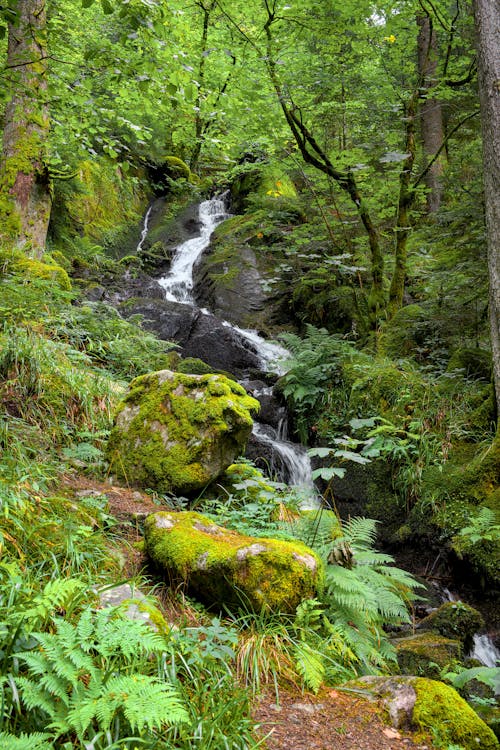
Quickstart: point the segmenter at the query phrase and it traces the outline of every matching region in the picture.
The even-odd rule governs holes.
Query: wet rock
[[[121,307],[122,313],[127,316],[138,314],[144,317],[142,324],[145,329],[153,332],[161,339],[176,342],[179,346],[179,353],[184,357],[194,357],[202,360],[215,370],[227,371],[239,378],[244,376],[249,370],[259,367],[259,359],[255,350],[249,342],[240,338],[230,327],[225,325],[212,315],[203,313],[199,309],[187,304],[156,299],[154,300],[137,300]]]

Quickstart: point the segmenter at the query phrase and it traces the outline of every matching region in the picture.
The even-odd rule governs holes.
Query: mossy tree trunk
[[[6,70],[11,95],[6,106],[2,153],[0,163],[0,240],[23,248],[34,256],[41,256],[45,245],[51,205],[50,179],[46,161],[46,154],[49,125],[47,98],[47,53],[46,0],[16,0],[12,7],[15,12],[8,29],[8,46]]]
[[[497,409],[497,414],[500,414],[500,59],[498,43],[500,27],[500,6],[491,0],[474,0],[474,8],[477,42],[479,85],[483,140],[484,181],[490,291],[489,297],[492,350]]]

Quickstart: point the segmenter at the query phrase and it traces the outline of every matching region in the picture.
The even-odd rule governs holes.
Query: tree
[[[2,156],[0,164],[0,239],[24,248],[37,256],[41,255],[44,249],[50,215],[51,200],[50,177],[46,159],[49,124],[47,100],[47,55],[46,0],[12,0],[7,14],[8,24],[8,46],[6,70],[8,74],[11,95],[6,108]]]
[[[500,415],[500,60],[498,34],[500,26],[500,11],[498,3],[487,0],[474,0],[474,11],[477,39],[478,67],[480,102],[482,120],[484,181],[490,291],[489,295],[491,338],[497,410]]]

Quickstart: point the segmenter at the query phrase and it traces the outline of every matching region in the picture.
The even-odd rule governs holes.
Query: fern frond
[[[32,606],[23,612],[23,619],[33,626],[42,625],[57,609],[67,609],[69,604],[76,598],[79,598],[85,588],[83,582],[77,579],[65,579],[57,578],[48,582],[41,593],[34,597]]]
[[[306,687],[317,693],[324,679],[325,673],[325,664],[324,659],[321,653],[313,648],[306,642],[296,642],[294,650],[294,656],[297,670],[303,680]]]
[[[49,741],[49,734],[37,733],[28,734],[22,733],[18,736],[3,732],[0,732],[0,747],[4,750],[53,750],[53,746]]]

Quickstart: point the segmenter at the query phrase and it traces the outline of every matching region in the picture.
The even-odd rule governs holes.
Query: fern
[[[323,627],[324,637],[331,647],[334,667],[338,668],[340,662],[350,669],[367,672],[386,667],[388,661],[395,661],[395,652],[383,629],[385,625],[397,625],[410,620],[407,604],[416,596],[413,592],[417,584],[411,575],[393,566],[393,558],[374,549],[376,538],[376,521],[364,518],[352,518],[341,527],[334,513],[324,511],[300,522],[293,527],[294,535],[307,542],[320,553],[325,562],[325,573]],[[319,635],[321,629],[317,608],[312,610],[298,609],[298,623],[309,618],[310,623]]]
[[[44,733],[37,733],[29,734],[21,733],[18,737],[4,732],[0,732],[0,747],[4,750],[53,750],[53,745],[49,741],[49,735]]]
[[[107,732],[116,724],[122,732],[137,731],[142,732],[187,721],[188,715],[175,689],[168,683],[138,671],[149,665],[150,654],[161,654],[165,649],[165,642],[144,623],[121,617],[118,610],[110,609],[93,613],[87,609],[76,624],[63,620],[55,621],[56,633],[33,633],[39,648],[17,655],[27,668],[29,676],[20,676],[16,680],[23,704],[35,717],[40,711],[47,717],[43,726],[59,737],[75,733],[82,744],[97,732]]]
[[[321,653],[314,649],[306,642],[299,642],[295,644],[294,655],[296,668],[306,687],[317,693],[324,680],[326,670],[325,665],[325,661]]]

